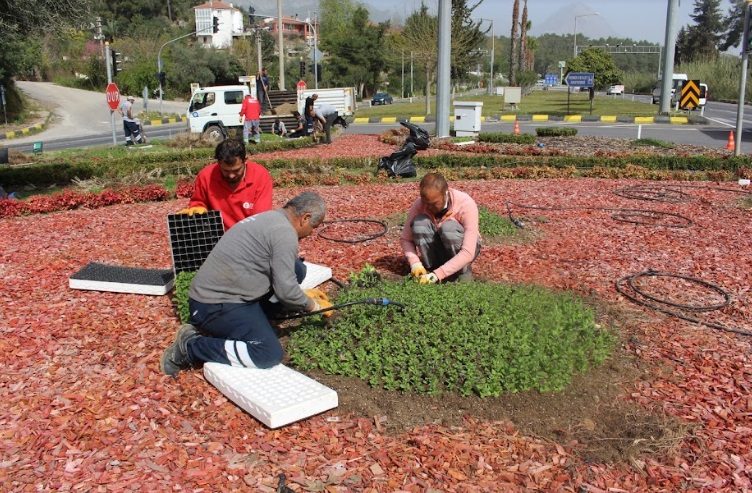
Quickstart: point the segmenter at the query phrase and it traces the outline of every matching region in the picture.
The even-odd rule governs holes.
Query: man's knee
[[[279,343],[275,344],[270,344],[263,348],[263,350],[254,352],[252,359],[257,368],[266,369],[276,366],[282,362],[284,355],[284,351]]]

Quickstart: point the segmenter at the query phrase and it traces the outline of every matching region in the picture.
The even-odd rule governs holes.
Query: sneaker
[[[193,362],[187,350],[187,343],[191,340],[201,336],[193,325],[185,324],[180,327],[176,334],[175,339],[172,344],[165,349],[160,361],[160,370],[169,376],[176,377],[181,370],[191,369]]]

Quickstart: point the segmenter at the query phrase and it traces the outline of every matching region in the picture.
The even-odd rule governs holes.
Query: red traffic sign
[[[109,83],[106,89],[106,97],[108,106],[114,111],[118,109],[120,102],[120,95],[118,87],[115,83]]]
[[[299,91],[304,90],[305,90],[307,86],[305,82],[302,80],[300,80],[297,84],[297,88]]]

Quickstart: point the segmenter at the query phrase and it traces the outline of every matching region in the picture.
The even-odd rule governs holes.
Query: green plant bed
[[[674,148],[674,144],[670,142],[659,139],[653,138],[643,138],[639,139],[636,139],[629,144],[634,147],[643,146],[649,146],[665,148],[669,149]]]
[[[535,129],[537,136],[542,137],[576,136],[579,130],[569,127],[540,127]]]
[[[605,360],[615,342],[615,337],[595,323],[593,311],[572,295],[552,292],[536,286],[514,286],[482,282],[421,285],[411,280],[394,282],[385,281],[375,287],[355,288],[340,292],[334,302],[338,304],[374,297],[383,297],[408,304],[404,311],[389,306],[355,305],[340,310],[325,328],[318,317],[305,317],[298,330],[292,331],[288,348],[292,364],[304,371],[317,369],[332,374],[357,377],[376,387],[397,391],[434,394],[449,392],[486,397],[529,390],[545,392],[563,390],[576,372],[583,372]]]
[[[535,135],[527,134],[492,133],[480,133],[478,137],[479,142],[496,143],[526,144],[534,144],[536,141]]]

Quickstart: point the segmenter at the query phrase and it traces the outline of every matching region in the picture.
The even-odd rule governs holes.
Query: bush
[[[559,391],[571,382],[572,376],[602,362],[611,351],[615,338],[595,323],[593,312],[572,295],[556,293],[534,286],[512,286],[493,283],[455,283],[426,286],[408,280],[400,282],[384,282],[374,287],[352,287],[335,298],[337,304],[382,297],[404,302],[409,306],[403,311],[393,308],[359,304],[339,310],[324,330],[319,317],[304,317],[300,330],[291,333],[289,348],[291,363],[302,370],[317,369],[328,373],[357,377],[386,390],[434,394],[457,392],[463,395],[475,394],[484,397],[528,390]]]
[[[548,137],[569,136],[573,136],[577,135],[577,129],[569,127],[540,127],[536,129],[536,135],[539,137]]]
[[[480,133],[478,137],[479,142],[496,143],[525,144],[533,144],[537,141],[534,136],[530,134],[518,134],[496,133]]]

